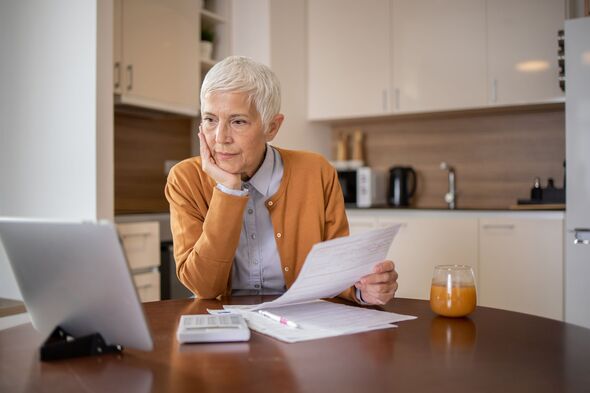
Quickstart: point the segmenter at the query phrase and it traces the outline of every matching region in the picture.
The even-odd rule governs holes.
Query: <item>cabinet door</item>
[[[489,103],[503,105],[508,104],[531,103],[557,99],[564,96],[558,86],[557,51],[557,31],[563,29],[565,9],[564,1],[558,0],[494,0],[487,2],[488,45],[488,85],[490,90]]]
[[[137,223],[121,223],[117,224],[117,228],[125,254],[130,270],[138,270],[160,266],[160,247],[159,222],[139,222]]]
[[[389,0],[314,0],[308,2],[308,117],[313,120],[321,119],[357,117],[373,115],[381,115],[389,111],[388,90],[390,85],[389,70]]]
[[[350,235],[361,233],[369,230],[377,228],[377,214],[365,211],[357,210],[347,210],[347,217],[349,224],[349,229]]]
[[[562,320],[563,312],[563,219],[532,219],[491,218],[480,220],[480,242],[479,305],[532,314]]]
[[[115,94],[121,94],[122,90],[122,66],[123,68],[122,59],[122,0],[114,0],[113,5],[114,16],[113,21],[113,61],[114,65],[113,76],[113,88]]]
[[[394,261],[399,275],[397,297],[429,300],[433,272],[436,265],[457,264],[473,266],[477,282],[478,275],[477,266],[477,219],[463,218],[429,218],[379,217],[379,226],[391,225],[395,223],[401,223],[402,227],[395,239],[388,253],[388,258]]]
[[[484,106],[486,102],[485,0],[453,0],[449,1],[427,0],[416,1],[408,0],[393,0],[392,19],[393,54],[392,59],[393,68],[394,112],[410,112],[455,109]]]
[[[194,115],[198,114],[199,68],[199,5],[197,0],[177,0],[173,1],[157,0],[123,0],[122,31],[123,70],[122,102],[152,108]]]

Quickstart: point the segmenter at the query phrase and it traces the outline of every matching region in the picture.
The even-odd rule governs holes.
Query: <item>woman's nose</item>
[[[231,141],[231,137],[229,128],[226,124],[225,122],[219,122],[219,123],[216,130],[215,137],[215,142],[218,143],[227,143]]]

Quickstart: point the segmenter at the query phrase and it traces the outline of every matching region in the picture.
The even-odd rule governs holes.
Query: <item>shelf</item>
[[[202,73],[206,73],[210,68],[214,66],[217,62],[216,60],[209,60],[201,59],[200,61],[201,67],[201,71]]]
[[[201,16],[203,22],[212,24],[225,23],[226,19],[218,14],[215,13],[204,9],[200,10]]]

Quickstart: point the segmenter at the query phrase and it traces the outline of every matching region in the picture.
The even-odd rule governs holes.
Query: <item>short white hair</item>
[[[266,133],[273,118],[279,114],[281,103],[280,81],[269,67],[244,56],[230,56],[216,64],[208,71],[203,81],[200,94],[202,112],[205,98],[208,94],[218,92],[240,92],[247,93],[249,102],[254,104],[257,111],[261,117],[263,129]]]

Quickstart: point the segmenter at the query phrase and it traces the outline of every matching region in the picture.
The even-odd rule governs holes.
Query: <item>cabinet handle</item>
[[[388,110],[388,94],[387,89],[383,89],[382,92],[382,102],[383,112],[387,112]]]
[[[577,244],[590,245],[590,229],[588,228],[575,228],[573,231],[575,239],[574,240],[574,244]]]
[[[154,286],[152,285],[154,284],[144,284],[142,285],[137,285],[136,288],[137,290],[141,290],[148,289]]]
[[[483,227],[483,229],[500,229],[513,230],[515,227],[515,225],[511,224],[484,224]]]
[[[492,103],[496,103],[497,101],[497,97],[498,83],[497,79],[494,78],[492,82],[492,95],[491,100],[492,98]]]
[[[121,73],[121,69],[120,62],[115,62],[114,68],[115,78],[114,88],[117,89],[120,87]]]
[[[128,82],[127,89],[128,91],[132,90],[133,84],[133,67],[132,65],[128,65],[127,68],[128,78]]]

